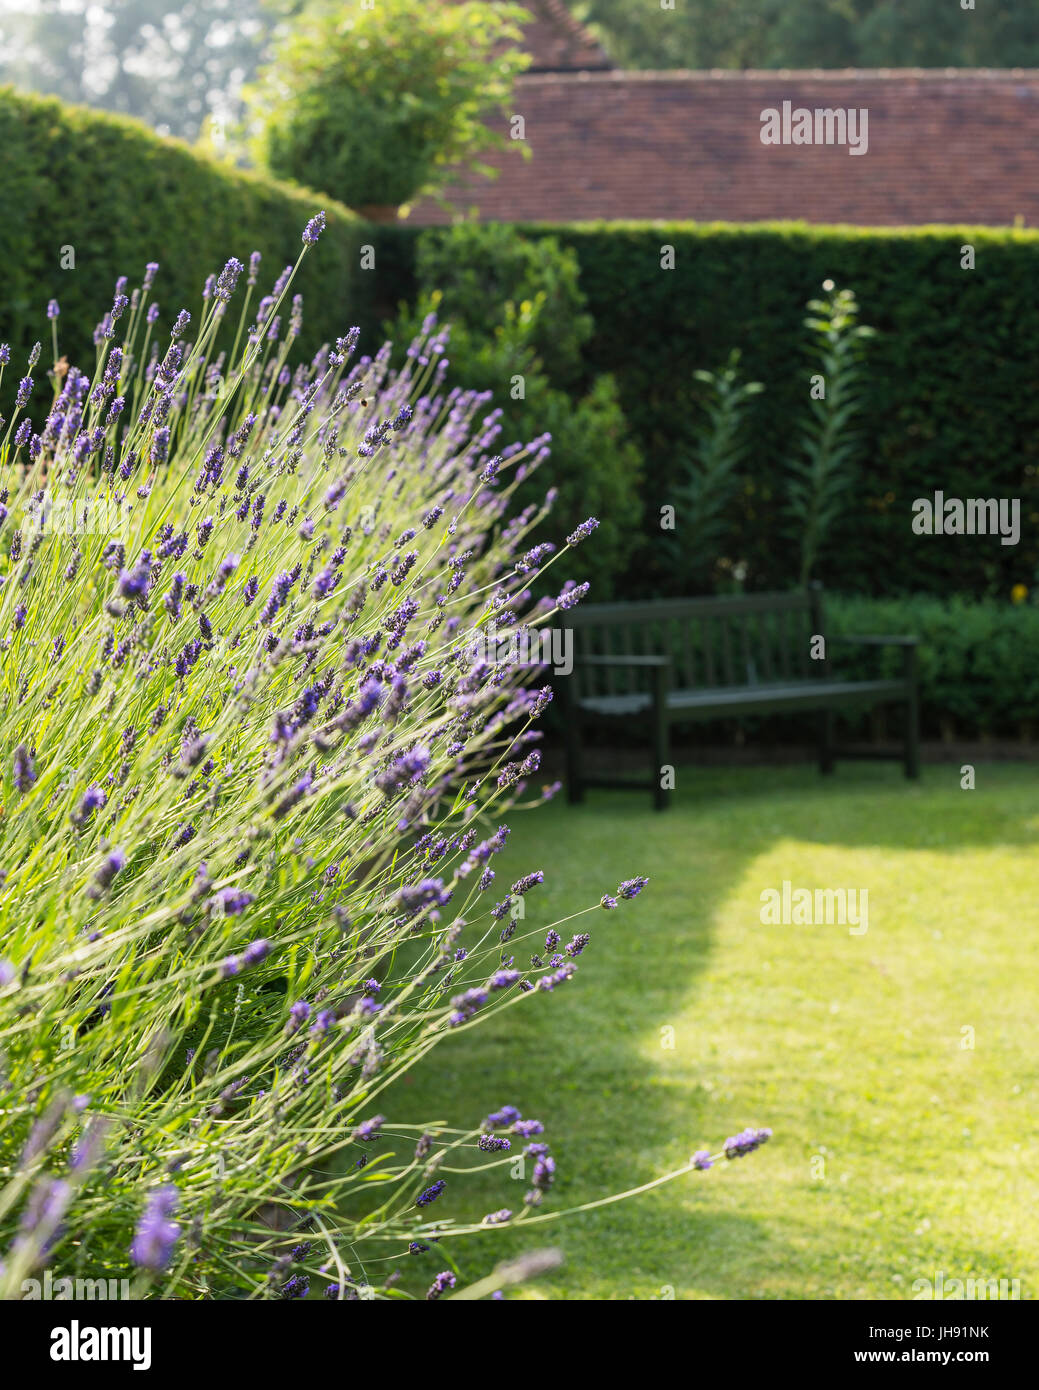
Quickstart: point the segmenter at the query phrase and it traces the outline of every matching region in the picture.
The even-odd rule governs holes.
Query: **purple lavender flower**
[[[326,224],[326,216],[324,211],[322,210],[308,221],[302,235],[303,244],[310,245],[316,244]]]
[[[435,1301],[448,1289],[455,1287],[456,1283],[456,1277],[451,1271],[442,1271],[435,1278],[426,1295],[427,1301]]]
[[[286,1031],[291,1033],[297,1031],[310,1016],[310,1005],[305,1001],[300,1000],[294,1003],[289,1010],[290,1017],[286,1024]]]
[[[727,1159],[731,1159],[749,1154],[769,1140],[772,1136],[772,1130],[767,1128],[761,1129],[748,1128],[737,1135],[726,1139],[724,1146],[725,1155]]]
[[[713,1161],[708,1150],[698,1150],[693,1155],[690,1161],[692,1166],[699,1170],[707,1170],[713,1167]]]
[[[90,818],[94,812],[104,807],[107,803],[107,796],[103,789],[96,784],[92,784],[84,794],[79,806],[77,816],[78,820],[84,822]]]
[[[47,310],[47,316],[48,320],[55,320],[59,317],[60,311],[59,304],[54,298],[48,301]]]
[[[284,605],[290,590],[295,581],[296,576],[293,571],[285,571],[276,578],[272,586],[270,594],[260,614],[260,620],[264,623],[270,623],[276,614]]]
[[[627,899],[635,898],[648,883],[649,879],[645,877],[636,877],[632,879],[622,882],[617,891],[620,897]]]
[[[15,750],[13,757],[13,779],[16,790],[23,794],[30,789],[37,779],[33,758],[24,744],[20,744]]]
[[[541,1191],[546,1191],[555,1180],[556,1164],[554,1159],[549,1153],[542,1153],[537,1156],[532,1176],[533,1187]]]
[[[445,1180],[441,1179],[435,1182],[421,1193],[416,1200],[415,1205],[421,1207],[431,1204],[440,1196],[446,1185]]]
[[[520,978],[519,970],[503,969],[493,973],[488,982],[491,991],[510,987],[518,982]]]
[[[570,957],[575,957],[581,954],[591,939],[588,933],[577,933],[566,946],[565,951]]]
[[[503,1137],[485,1134],[481,1136],[478,1142],[478,1148],[485,1152],[503,1151],[511,1149],[511,1141]]]
[[[168,459],[170,436],[170,429],[166,425],[156,429],[153,436],[150,449],[150,462],[157,464],[164,464]]]
[[[539,1134],[544,1133],[544,1126],[541,1121],[534,1119],[525,1120],[523,1119],[518,1119],[513,1126],[513,1131],[518,1137],[529,1138]]]
[[[195,837],[197,832],[191,822],[180,823],[176,834],[172,843],[172,848],[178,848],[187,844]]]
[[[571,533],[567,537],[567,544],[571,546],[576,546],[582,541],[590,536],[599,525],[598,519],[590,517],[582,523]]]
[[[488,1128],[507,1128],[521,1119],[521,1113],[515,1106],[507,1105],[502,1107],[500,1111],[491,1113],[486,1119],[485,1124]]]
[[[149,1193],[145,1210],[138,1225],[134,1240],[130,1248],[131,1260],[139,1267],[155,1271],[163,1270],[171,1260],[174,1246],[181,1233],[181,1228],[177,1223],[169,1219],[179,1204],[179,1193],[177,1187],[166,1185]]]
[[[528,874],[522,877],[512,885],[511,893],[515,896],[521,896],[527,892],[534,886],[538,885],[544,882],[544,872],[539,870]]]
[[[214,293],[217,300],[225,303],[229,301],[233,294],[239,276],[244,268],[241,262],[233,257],[226,262],[225,266],[216,281]]]
[[[122,569],[120,573],[117,590],[120,596],[133,599],[141,598],[147,591],[151,576],[151,554],[145,550],[133,570]]]
[[[105,857],[95,875],[93,883],[89,891],[91,897],[98,897],[109,888],[112,882],[125,866],[126,856],[120,848],[115,848]]]
[[[242,963],[248,967],[259,963],[267,957],[271,949],[270,942],[262,938],[254,941],[247,946],[242,956]]]
[[[569,585],[557,596],[556,605],[565,612],[574,608],[577,604],[589,591],[590,584],[586,582],[578,586]]]
[[[233,916],[240,915],[254,900],[254,895],[231,887],[221,890],[210,899],[208,905],[210,912],[218,916]]]

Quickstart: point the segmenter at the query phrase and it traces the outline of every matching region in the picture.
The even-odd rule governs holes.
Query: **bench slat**
[[[567,614],[567,623],[573,627],[630,622],[638,624],[651,615],[658,617],[731,617],[735,607],[748,612],[810,611],[810,596],[799,591],[788,592],[752,594],[733,596],[643,600],[580,605]]]
[[[674,722],[684,717],[691,718],[797,708],[830,708],[889,697],[893,699],[904,698],[907,692],[906,681],[893,678],[852,682],[810,680],[769,685],[722,687],[711,690],[675,690],[669,696],[666,704],[670,720]],[[648,713],[653,705],[649,693],[636,693],[631,695],[610,695],[581,699],[582,711],[607,717],[628,717]]]

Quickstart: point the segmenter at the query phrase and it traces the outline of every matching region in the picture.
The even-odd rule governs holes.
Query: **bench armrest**
[[[670,667],[672,660],[671,656],[661,655],[629,655],[607,656],[588,656],[574,655],[574,665],[633,667]]]
[[[919,638],[913,635],[842,635],[828,635],[826,639],[827,643],[844,643],[864,645],[881,646],[885,645],[907,647],[919,645]]]

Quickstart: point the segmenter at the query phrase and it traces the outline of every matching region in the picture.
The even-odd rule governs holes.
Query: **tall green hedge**
[[[367,302],[374,291],[373,274],[360,271],[360,246],[368,240],[369,226],[329,198],[252,176],[199,156],[180,141],[161,139],[136,122],[0,88],[0,265],[4,277],[0,302],[0,336],[20,353],[39,337],[47,342],[46,304],[53,297],[61,305],[60,348],[82,365],[93,359],[92,329],[110,304],[117,275],[138,283],[148,260],[161,263],[154,292],[166,323],[183,307],[196,314],[202,283],[233,253],[245,262],[253,249],[262,252],[261,291],[299,254],[301,229],[318,208],[325,207],[329,223],[319,253],[306,261],[297,282],[304,297],[304,344],[320,344],[359,321],[375,324]],[[75,269],[61,269],[62,247],[74,247]]]
[[[696,368],[715,368],[738,346],[744,375],[767,386],[751,408],[752,456],[741,497],[733,509],[727,551],[748,565],[747,583],[758,589],[790,583],[796,561],[778,538],[782,470],[804,417],[810,371],[802,349],[804,306],[827,278],[856,291],[863,321],[880,330],[866,357],[865,439],[860,477],[848,515],[823,555],[818,574],[828,587],[850,592],[1004,594],[1015,582],[1033,583],[1039,557],[1039,232],[1015,229],[809,227],[801,224],[610,224],[528,227],[528,235],[551,234],[576,251],[595,334],[585,350],[588,372],[610,372],[618,382],[623,406],[646,454],[645,506],[650,525],[660,506],[672,502],[683,453],[698,422]],[[911,530],[911,501],[939,490],[956,497],[1020,497],[1023,537],[1017,547],[1001,546],[997,537],[916,537]],[[628,578],[632,591],[667,592],[670,580],[657,538],[650,530]],[[395,262],[399,294],[407,293],[407,243],[416,233],[388,227],[378,235]],[[975,270],[961,269],[961,246],[975,247]],[[674,270],[660,269],[663,246],[674,247]]]
[[[789,581],[789,558],[776,543],[777,481],[807,401],[809,369],[801,352],[804,305],[826,278],[855,289],[863,321],[879,330],[866,358],[861,481],[849,512],[824,555],[819,577],[835,590],[869,592],[1006,592],[1015,581],[1030,582],[1039,562],[1039,234],[1033,231],[941,228],[896,230],[770,225],[746,227],[672,225],[583,227],[564,233],[579,254],[583,287],[598,330],[590,349],[597,367],[617,373],[623,402],[649,453],[647,472],[666,503],[677,451],[693,406],[692,370],[716,364],[729,346],[742,349],[742,370],[767,388],[751,405],[754,457],[732,547],[749,561],[749,581],[764,588]],[[939,490],[956,497],[1001,496],[1022,498],[1022,541],[1017,547],[1001,546],[997,537],[916,537],[911,530],[911,501]],[[675,270],[660,270],[662,244],[675,246]],[[961,246],[975,247],[975,270],[961,269]]]

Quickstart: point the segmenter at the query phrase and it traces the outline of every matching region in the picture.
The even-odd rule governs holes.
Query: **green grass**
[[[958,768],[928,767],[921,784],[905,784],[897,768],[845,766],[825,782],[808,768],[683,773],[672,810],[654,816],[647,795],[595,792],[580,809],[556,803],[515,820],[510,849],[496,864],[499,883],[541,867],[547,882],[528,896],[526,928],[572,913],[638,872],[652,879],[639,899],[580,921],[593,935],[575,980],[443,1045],[379,1107],[402,1121],[430,1114],[464,1125],[507,1102],[544,1121],[560,1170],[545,1211],[576,1205],[649,1180],[749,1124],[772,1126],[775,1138],[759,1152],[622,1203],[520,1233],[467,1237],[447,1246],[468,1281],[506,1255],[552,1243],[566,1254],[563,1267],[509,1296],[564,1299],[905,1299],[917,1278],[1017,1277],[1023,1299],[1039,1290],[1035,1028],[1037,773],[1030,766],[980,766],[977,791],[960,790]],[[869,928],[860,937],[839,926],[763,926],[758,895],[786,879],[795,885],[869,888]],[[469,1219],[504,1205],[519,1208],[525,1186],[500,1169],[449,1185],[434,1214]],[[448,1263],[437,1249],[401,1265],[409,1287]],[[973,1050],[963,1046],[965,1028],[975,1029]]]

